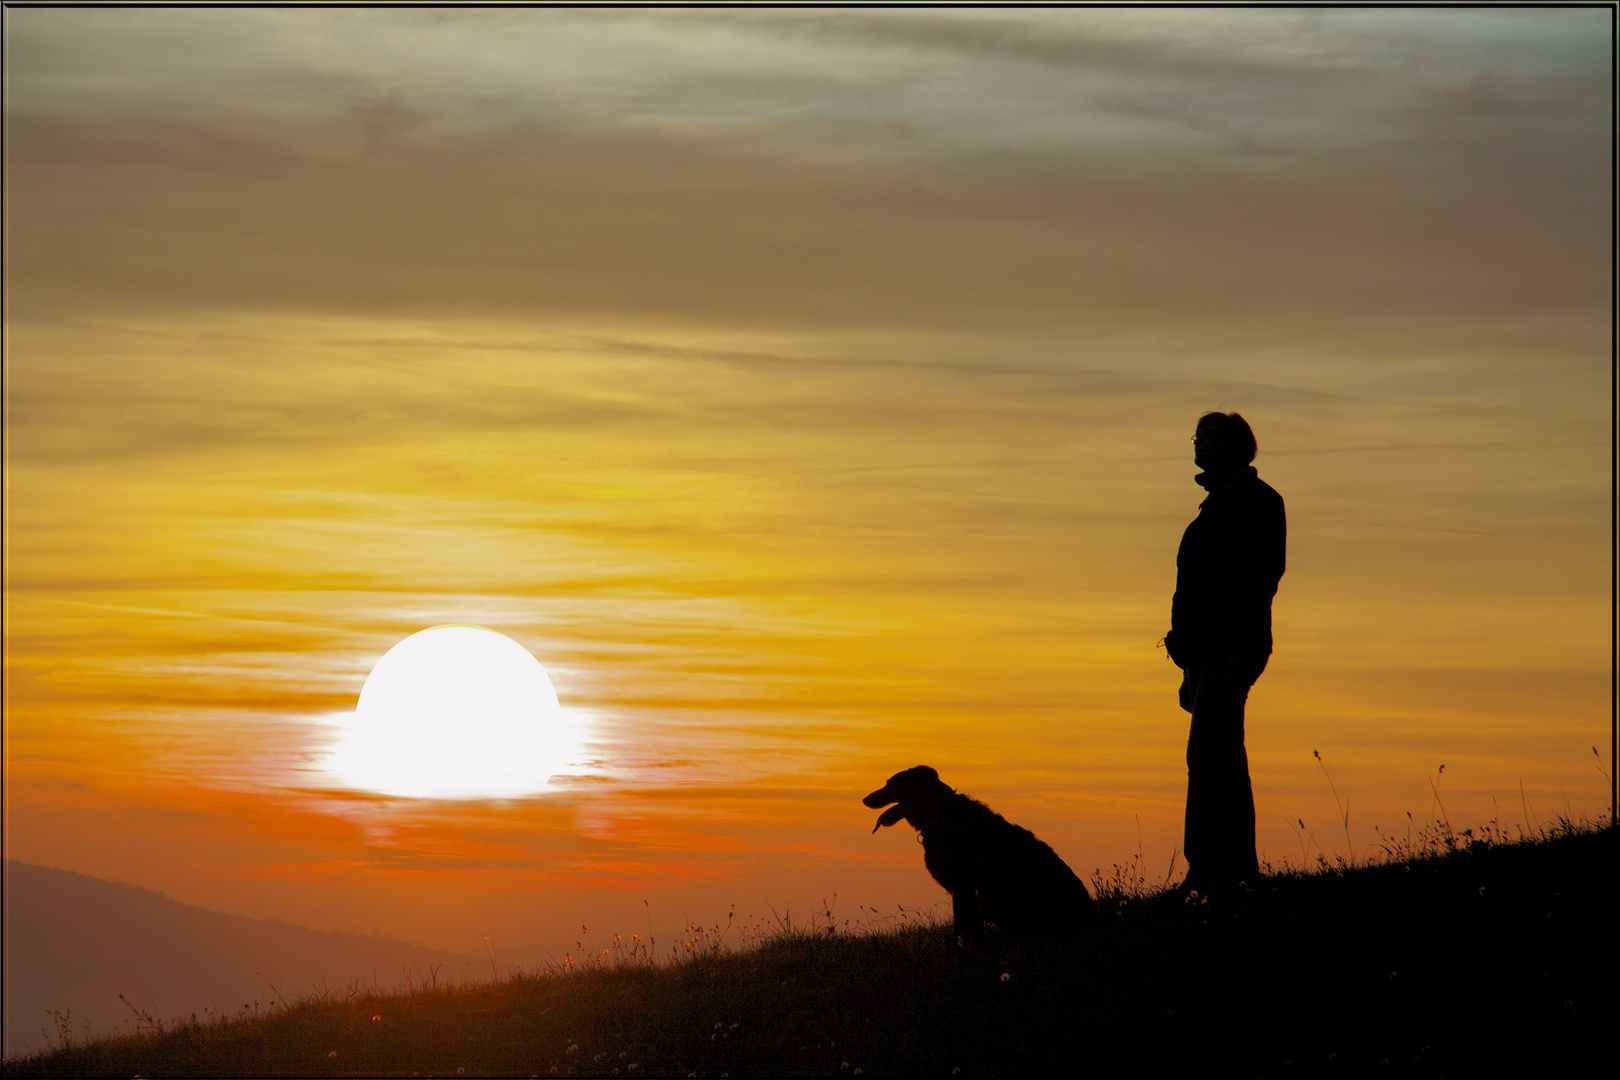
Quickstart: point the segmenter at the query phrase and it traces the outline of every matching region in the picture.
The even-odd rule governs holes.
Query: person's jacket
[[[1285,567],[1286,521],[1283,497],[1258,477],[1255,468],[1249,465],[1226,483],[1210,491],[1197,516],[1185,531],[1177,554],[1177,583],[1172,605],[1172,629],[1164,641],[1171,658],[1183,669],[1215,656],[1263,658],[1272,651],[1271,604]],[[1206,472],[1194,478],[1207,489],[1214,481]]]

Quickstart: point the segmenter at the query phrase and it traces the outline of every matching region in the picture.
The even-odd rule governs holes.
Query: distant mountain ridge
[[[445,976],[487,975],[488,960],[436,950],[383,936],[314,930],[281,922],[245,918],[190,905],[137,886],[7,859],[4,863],[4,1044],[6,1057],[44,1048],[57,1029],[49,1010],[71,1010],[75,1040],[86,1038],[85,1022],[96,1035],[130,1029],[134,1016],[118,994],[157,1019],[203,1017],[207,1011],[234,1013],[257,1000],[263,1007],[277,1000],[275,987],[289,1000],[322,986],[342,988],[354,982],[391,989],[401,984],[406,970],[426,974],[438,965]]]

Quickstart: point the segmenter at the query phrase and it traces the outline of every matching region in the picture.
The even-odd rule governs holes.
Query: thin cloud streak
[[[430,66],[432,97],[400,104],[420,34],[471,44],[487,20],[330,19],[337,40],[372,41],[372,71],[340,71],[328,52],[297,61],[303,21],[269,13],[188,24],[123,12],[111,19],[21,19],[11,132],[20,310],[55,309],[54,290],[116,306],[269,306],[307,310],[539,312],[778,323],[1046,329],[1119,334],[1175,318],[1204,328],[1330,319],[1344,332],[1407,311],[1459,321],[1572,302],[1606,305],[1604,233],[1587,227],[1608,214],[1606,61],[1585,49],[1584,20],[1265,19],[1281,38],[1319,42],[1314,51],[1254,45],[1256,20],[1205,19],[1197,34],[1182,20],[1124,19],[1100,12],[1038,21],[915,15],[608,17],[540,13],[498,21],[529,49],[559,59],[572,34],[610,63],[589,92],[550,85],[546,67],[479,64],[459,81]],[[1133,58],[1109,77],[1129,87],[1141,66],[1189,55],[1225,77],[1262,80],[1255,102],[1295,101],[1264,80],[1317,69],[1319,51],[1378,91],[1388,116],[1348,145],[1301,145],[1290,168],[1250,168],[1193,138],[1134,144],[1131,125],[1100,140],[1072,121],[1031,144],[990,144],[963,132],[906,150],[885,119],[911,120],[922,106],[911,81],[960,87],[963,73],[926,66],[880,78],[863,59],[816,45],[827,27],[838,37],[975,42]],[[47,30],[134,28],[159,43],[212,25],[225,49],[207,53],[190,92],[136,69],[55,85],[33,51],[73,51]],[[861,87],[866,106],[841,112],[838,97],[796,94],[825,112],[734,107],[717,119],[687,79],[714,73],[713,35],[723,29],[744,46],[733,63],[768,81],[803,67],[834,71]],[[1096,106],[990,79],[979,94],[986,132],[1021,129],[1031,108],[1070,118],[1093,115]],[[355,109],[347,80],[382,80],[364,95],[431,118],[388,136]],[[1490,28],[1506,24],[1539,33],[1536,61],[1501,53]],[[1442,34],[1452,51],[1413,66],[1397,31]],[[310,101],[257,87],[248,71],[307,86]],[[457,111],[490,97],[510,104],[472,125]],[[1331,130],[1346,130],[1331,108],[1295,106]],[[654,101],[659,118],[631,119],[634,104]],[[1263,111],[1236,127],[1277,126]],[[652,49],[629,64],[628,39]],[[89,32],[77,50],[111,47]],[[1368,95],[1335,91],[1335,107]],[[1559,89],[1523,89],[1535,77]]]

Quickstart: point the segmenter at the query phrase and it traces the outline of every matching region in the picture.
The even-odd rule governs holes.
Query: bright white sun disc
[[[566,765],[573,743],[571,728],[544,667],[522,645],[498,632],[475,626],[437,626],[414,634],[395,645],[375,665],[360,694],[358,706],[328,760],[328,768],[349,785],[390,795],[436,798],[501,798],[522,796],[544,789],[549,777]]]

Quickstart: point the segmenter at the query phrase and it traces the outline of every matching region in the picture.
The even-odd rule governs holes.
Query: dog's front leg
[[[983,939],[983,918],[976,893],[965,891],[952,894],[954,930],[958,944],[975,944]]]

